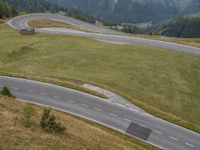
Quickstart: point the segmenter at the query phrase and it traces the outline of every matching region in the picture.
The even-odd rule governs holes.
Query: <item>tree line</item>
[[[173,19],[171,19],[165,23],[161,25],[160,26],[155,32],[157,34],[168,36],[174,37],[191,38],[199,38],[200,36],[200,14],[192,14],[194,15],[190,15],[181,17],[177,17]]]
[[[6,3],[4,1],[0,0],[0,19],[2,19],[15,16],[18,14],[17,9],[16,11],[15,7],[10,6]]]
[[[5,8],[5,4],[6,6],[5,10],[12,9],[16,12],[33,13],[43,13],[47,12],[56,13],[60,12],[60,11],[65,13],[65,15],[91,23],[95,23],[96,22],[96,18],[91,15],[89,15],[81,11],[75,9],[71,9],[64,7],[56,5],[58,4],[53,4],[44,0],[0,0],[0,1],[4,1],[1,3],[3,4]],[[13,15],[8,15],[5,17],[9,17]],[[5,12],[4,14],[10,14]],[[0,9],[0,10],[4,10],[5,9]]]

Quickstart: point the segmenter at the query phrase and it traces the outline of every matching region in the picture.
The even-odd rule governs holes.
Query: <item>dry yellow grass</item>
[[[80,30],[80,28],[69,24],[55,21],[46,19],[40,19],[36,20],[30,20],[32,21],[28,22],[28,26],[29,25],[33,27],[41,28],[50,27],[67,28],[76,29]]]
[[[157,35],[153,35],[137,34],[133,34],[135,35],[130,35],[132,36],[141,38],[145,38],[149,39],[158,40],[169,42],[180,44],[182,44],[196,47],[200,47],[200,39],[198,38],[178,38],[163,36]]]
[[[0,24],[3,24],[5,21],[1,19],[0,20]]]
[[[170,38],[167,40],[165,41],[174,42],[180,44],[182,44],[196,47],[200,47],[200,39],[194,38]]]
[[[46,19],[40,19],[36,20],[31,20],[28,24],[32,26],[33,27],[37,27],[41,28],[46,27],[63,27],[76,28],[76,27],[66,23],[59,22]]]
[[[23,149],[32,150],[30,149],[39,150],[48,149],[64,150],[68,149],[73,150],[110,150],[137,150],[156,149],[155,147],[142,143],[142,142],[126,136],[107,128],[101,126],[86,120],[81,119],[59,111],[52,110],[52,113],[56,116],[57,120],[65,126],[67,130],[63,134],[48,133],[42,130],[39,125],[40,118],[43,112],[43,108],[38,106],[32,105],[35,111],[34,115],[32,119],[32,124],[30,128],[26,128],[23,117],[23,109],[27,104],[8,98],[0,96],[0,140],[0,149],[3,150]]]

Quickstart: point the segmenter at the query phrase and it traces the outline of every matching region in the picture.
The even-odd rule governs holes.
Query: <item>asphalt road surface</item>
[[[118,32],[101,27],[100,27],[71,18],[52,14],[28,14],[30,15],[19,16],[7,22],[10,26],[16,29],[22,29],[28,27],[27,23],[31,20],[43,19],[47,19],[66,23],[79,27],[81,29],[86,30],[91,32],[87,32],[70,29],[62,28],[36,28],[36,32],[46,33],[53,34],[57,34],[70,35],[81,36],[95,39],[97,40],[115,44],[131,44],[135,43],[148,45],[173,50],[179,51],[196,54],[196,55],[200,55],[200,48],[178,44],[174,43],[148,39],[125,36],[119,35],[116,35],[120,33]]]
[[[120,105],[115,104],[100,98],[81,92],[62,87],[40,82],[32,81],[23,79],[13,78],[0,76],[0,87],[7,86],[18,99],[25,100],[32,103],[48,106],[54,108],[76,115],[96,122],[119,131],[125,134],[136,137],[144,141],[160,147],[161,148],[171,150],[200,150],[200,135],[192,131],[183,128],[160,119],[152,116],[142,111]]]

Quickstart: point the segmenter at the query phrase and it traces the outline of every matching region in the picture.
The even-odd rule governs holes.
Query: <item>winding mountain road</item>
[[[146,142],[154,145],[159,147],[163,149],[174,150],[200,150],[200,135],[192,131],[183,128],[160,119],[152,116],[142,111],[121,105],[113,103],[98,97],[90,95],[85,93],[62,87],[46,83],[16,78],[0,76],[0,87],[7,86],[13,93],[18,99],[25,100],[32,103],[48,106],[57,109],[91,120],[114,129],[119,131],[125,134],[136,137]]]
[[[81,36],[95,39],[97,40],[115,44],[131,44],[136,43],[148,45],[173,50],[186,52],[195,54],[200,55],[200,48],[185,45],[168,42],[161,41],[141,38],[131,37],[128,36],[116,35],[120,33],[118,32],[101,27],[97,26],[87,23],[71,18],[58,15],[42,13],[38,13],[40,14],[31,14],[27,15],[19,16],[7,22],[10,26],[16,29],[21,29],[29,27],[27,23],[32,20],[42,19],[46,19],[67,23],[80,28],[80,29],[89,31],[91,32],[78,31],[78,30],[63,28],[36,28],[36,32],[46,33],[53,34],[57,34],[70,35]]]
[[[194,132],[173,124],[152,116],[142,111],[107,101],[101,98],[90,95],[85,93],[54,85],[40,82],[16,78],[0,76],[0,87],[6,86],[10,88],[13,93],[18,99],[25,100],[32,103],[48,106],[57,109],[82,117],[93,121],[127,134],[164,149],[173,150],[200,150],[200,134]],[[195,54],[200,54],[200,49],[193,47],[177,44],[152,40],[124,36],[116,35],[114,31],[102,28],[69,18],[50,14],[32,14],[17,17],[9,21],[8,24],[15,29],[19,29],[26,28],[28,21],[36,19],[47,19],[65,22],[96,33],[89,33],[70,29],[48,28],[36,29],[37,32],[41,32],[53,34],[61,34],[82,36],[113,43],[128,43],[126,44],[135,43],[141,43],[179,51],[189,52]]]

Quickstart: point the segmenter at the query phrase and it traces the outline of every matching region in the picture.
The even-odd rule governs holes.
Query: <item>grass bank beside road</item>
[[[136,35],[127,34],[130,36],[132,36],[140,38],[144,38],[148,39],[157,40],[169,42],[180,44],[191,46],[196,47],[200,47],[200,39],[198,38],[177,38],[164,36],[156,35],[139,34],[134,34]]]
[[[115,92],[127,98],[132,102],[140,106],[147,111],[155,115],[193,130],[200,132],[200,100],[200,56],[163,49],[155,47],[133,44],[135,45],[116,45],[99,42],[91,39],[72,36],[37,34],[33,36],[22,36],[16,31],[5,25],[0,25],[0,72],[11,74],[20,74],[26,76],[49,77],[56,79],[68,80],[68,79],[80,81],[93,84]]]
[[[80,28],[66,23],[59,22],[46,19],[41,19],[37,20],[30,20],[32,21],[28,22],[28,26],[29,25],[33,27],[42,28],[52,27],[63,28],[67,28],[80,30]]]
[[[42,116],[43,111],[43,107],[32,105],[34,111],[33,115],[30,120],[31,126],[27,129],[24,119],[24,109],[28,104],[21,102],[15,100],[11,98],[0,96],[0,122],[1,120],[0,129],[0,150],[9,150],[34,149],[41,150],[45,149],[52,150],[64,150],[68,149],[73,150],[108,150],[112,149],[119,150],[156,150],[157,148],[142,142],[121,134],[110,129],[101,126],[91,122],[65,113],[53,110],[51,111],[53,115],[55,115],[57,120],[62,123],[62,124],[67,130],[62,133],[49,133],[44,131],[40,126],[40,120]]]
[[[155,35],[136,34],[128,34],[121,32],[118,33],[118,34],[130,36],[142,38],[146,38],[148,39],[159,40],[168,42],[172,42],[174,43],[187,45],[196,47],[200,47],[200,39],[196,38],[176,38],[163,36]],[[61,28],[68,28],[77,30],[81,30],[81,29],[75,26],[65,23],[54,21],[46,19],[41,19],[39,20],[33,20],[28,23],[30,26],[40,28],[54,27]],[[82,31],[84,31],[83,29]]]

